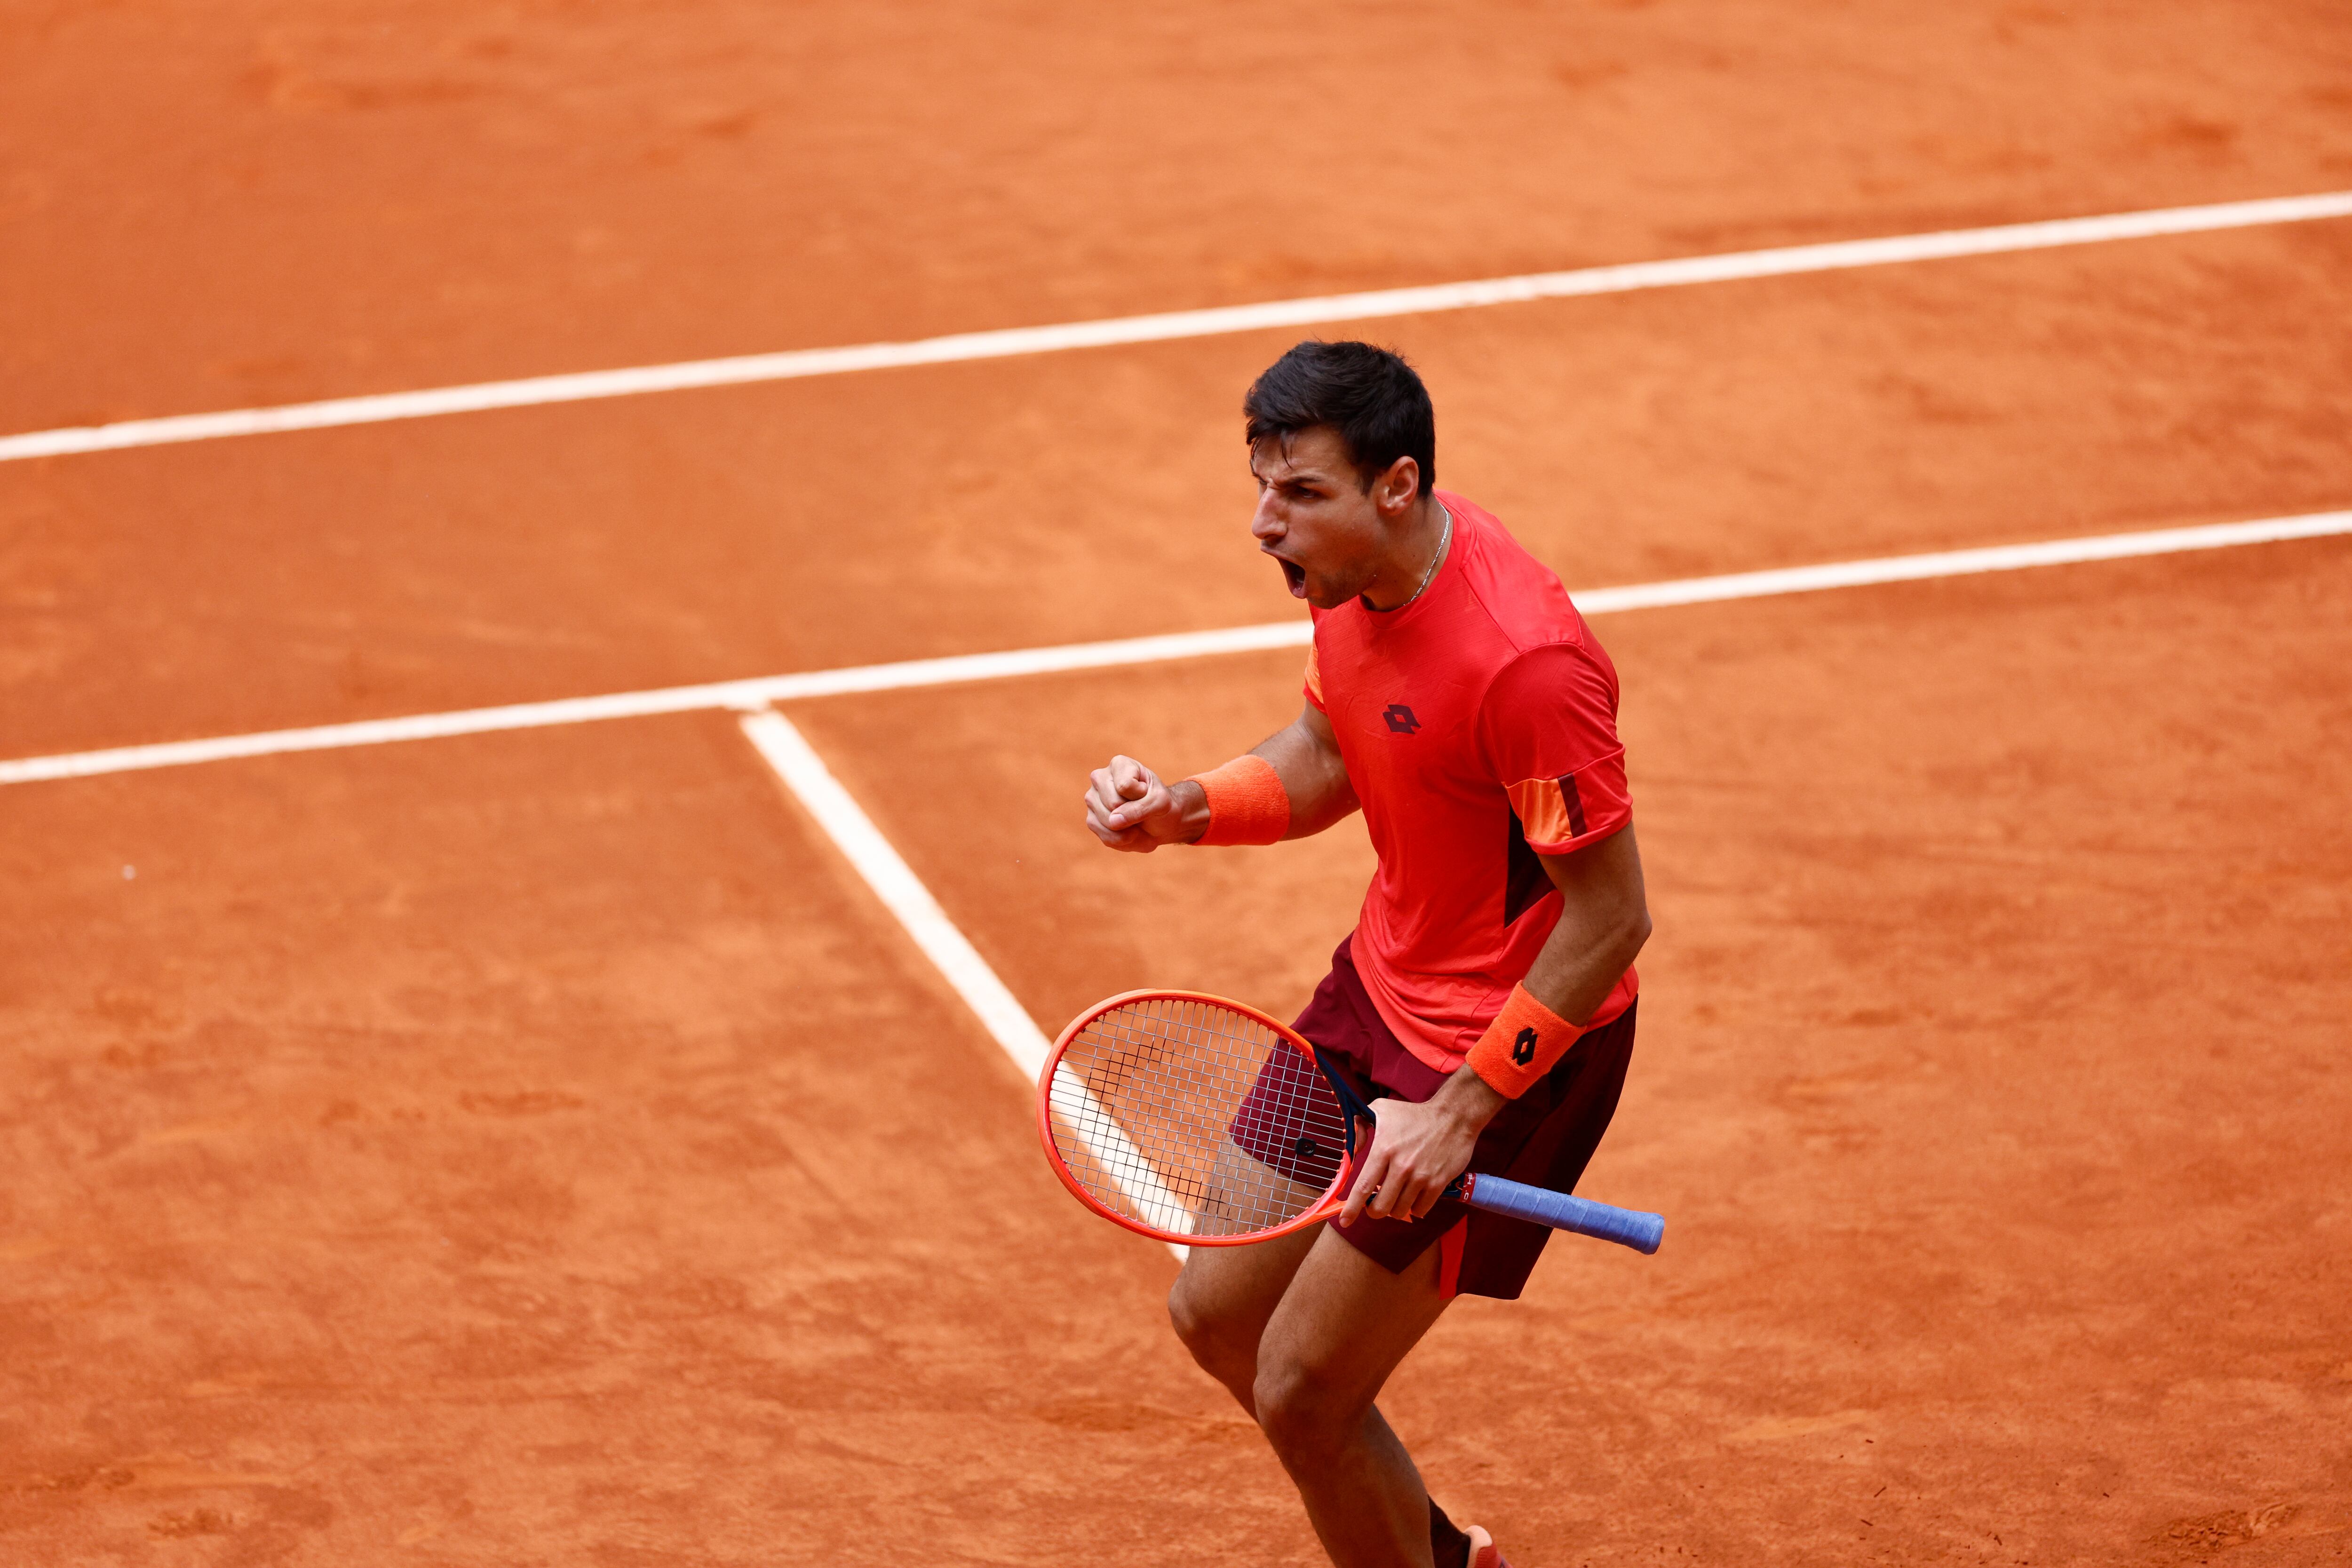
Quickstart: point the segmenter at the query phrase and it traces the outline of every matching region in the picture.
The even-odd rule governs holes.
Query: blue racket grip
[[[1446,1192],[1470,1206],[1626,1246],[1646,1255],[1654,1254],[1662,1242],[1664,1220],[1660,1215],[1625,1209],[1488,1174],[1469,1173],[1459,1179]]]

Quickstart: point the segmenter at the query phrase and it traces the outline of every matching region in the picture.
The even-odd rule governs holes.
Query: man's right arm
[[[1143,764],[1122,754],[1091,774],[1086,799],[1087,826],[1108,847],[1147,853],[1165,844],[1192,844],[1208,830],[1210,814],[1206,795],[1197,782],[1188,779],[1169,785]],[[1359,807],[1327,715],[1309,702],[1295,721],[1252,750],[1274,768],[1289,800],[1290,824],[1285,838],[1301,837],[1324,830]]]

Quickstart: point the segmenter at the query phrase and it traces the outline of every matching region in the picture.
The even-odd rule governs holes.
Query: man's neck
[[[1448,515],[1433,492],[1416,500],[1410,521],[1399,526],[1393,546],[1373,581],[1360,596],[1368,607],[1377,611],[1394,610],[1412,601],[1435,575],[1448,543]]]

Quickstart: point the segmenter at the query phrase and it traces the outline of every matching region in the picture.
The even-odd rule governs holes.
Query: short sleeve
[[[1307,700],[1319,710],[1325,708],[1319,671],[1319,658],[1315,646],[1310,642],[1304,673],[1304,691]]]
[[[1480,714],[1481,737],[1496,774],[1504,784],[1529,847],[1545,854],[1568,853],[1611,836],[1631,822],[1631,810],[1622,743],[1615,730],[1619,689],[1613,668],[1597,646],[1555,644],[1531,650],[1517,658],[1492,681]]]

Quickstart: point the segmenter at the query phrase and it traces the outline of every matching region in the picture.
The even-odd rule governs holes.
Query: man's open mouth
[[[1288,590],[1294,597],[1304,597],[1306,576],[1303,568],[1289,561],[1277,556],[1276,560],[1283,572]]]

